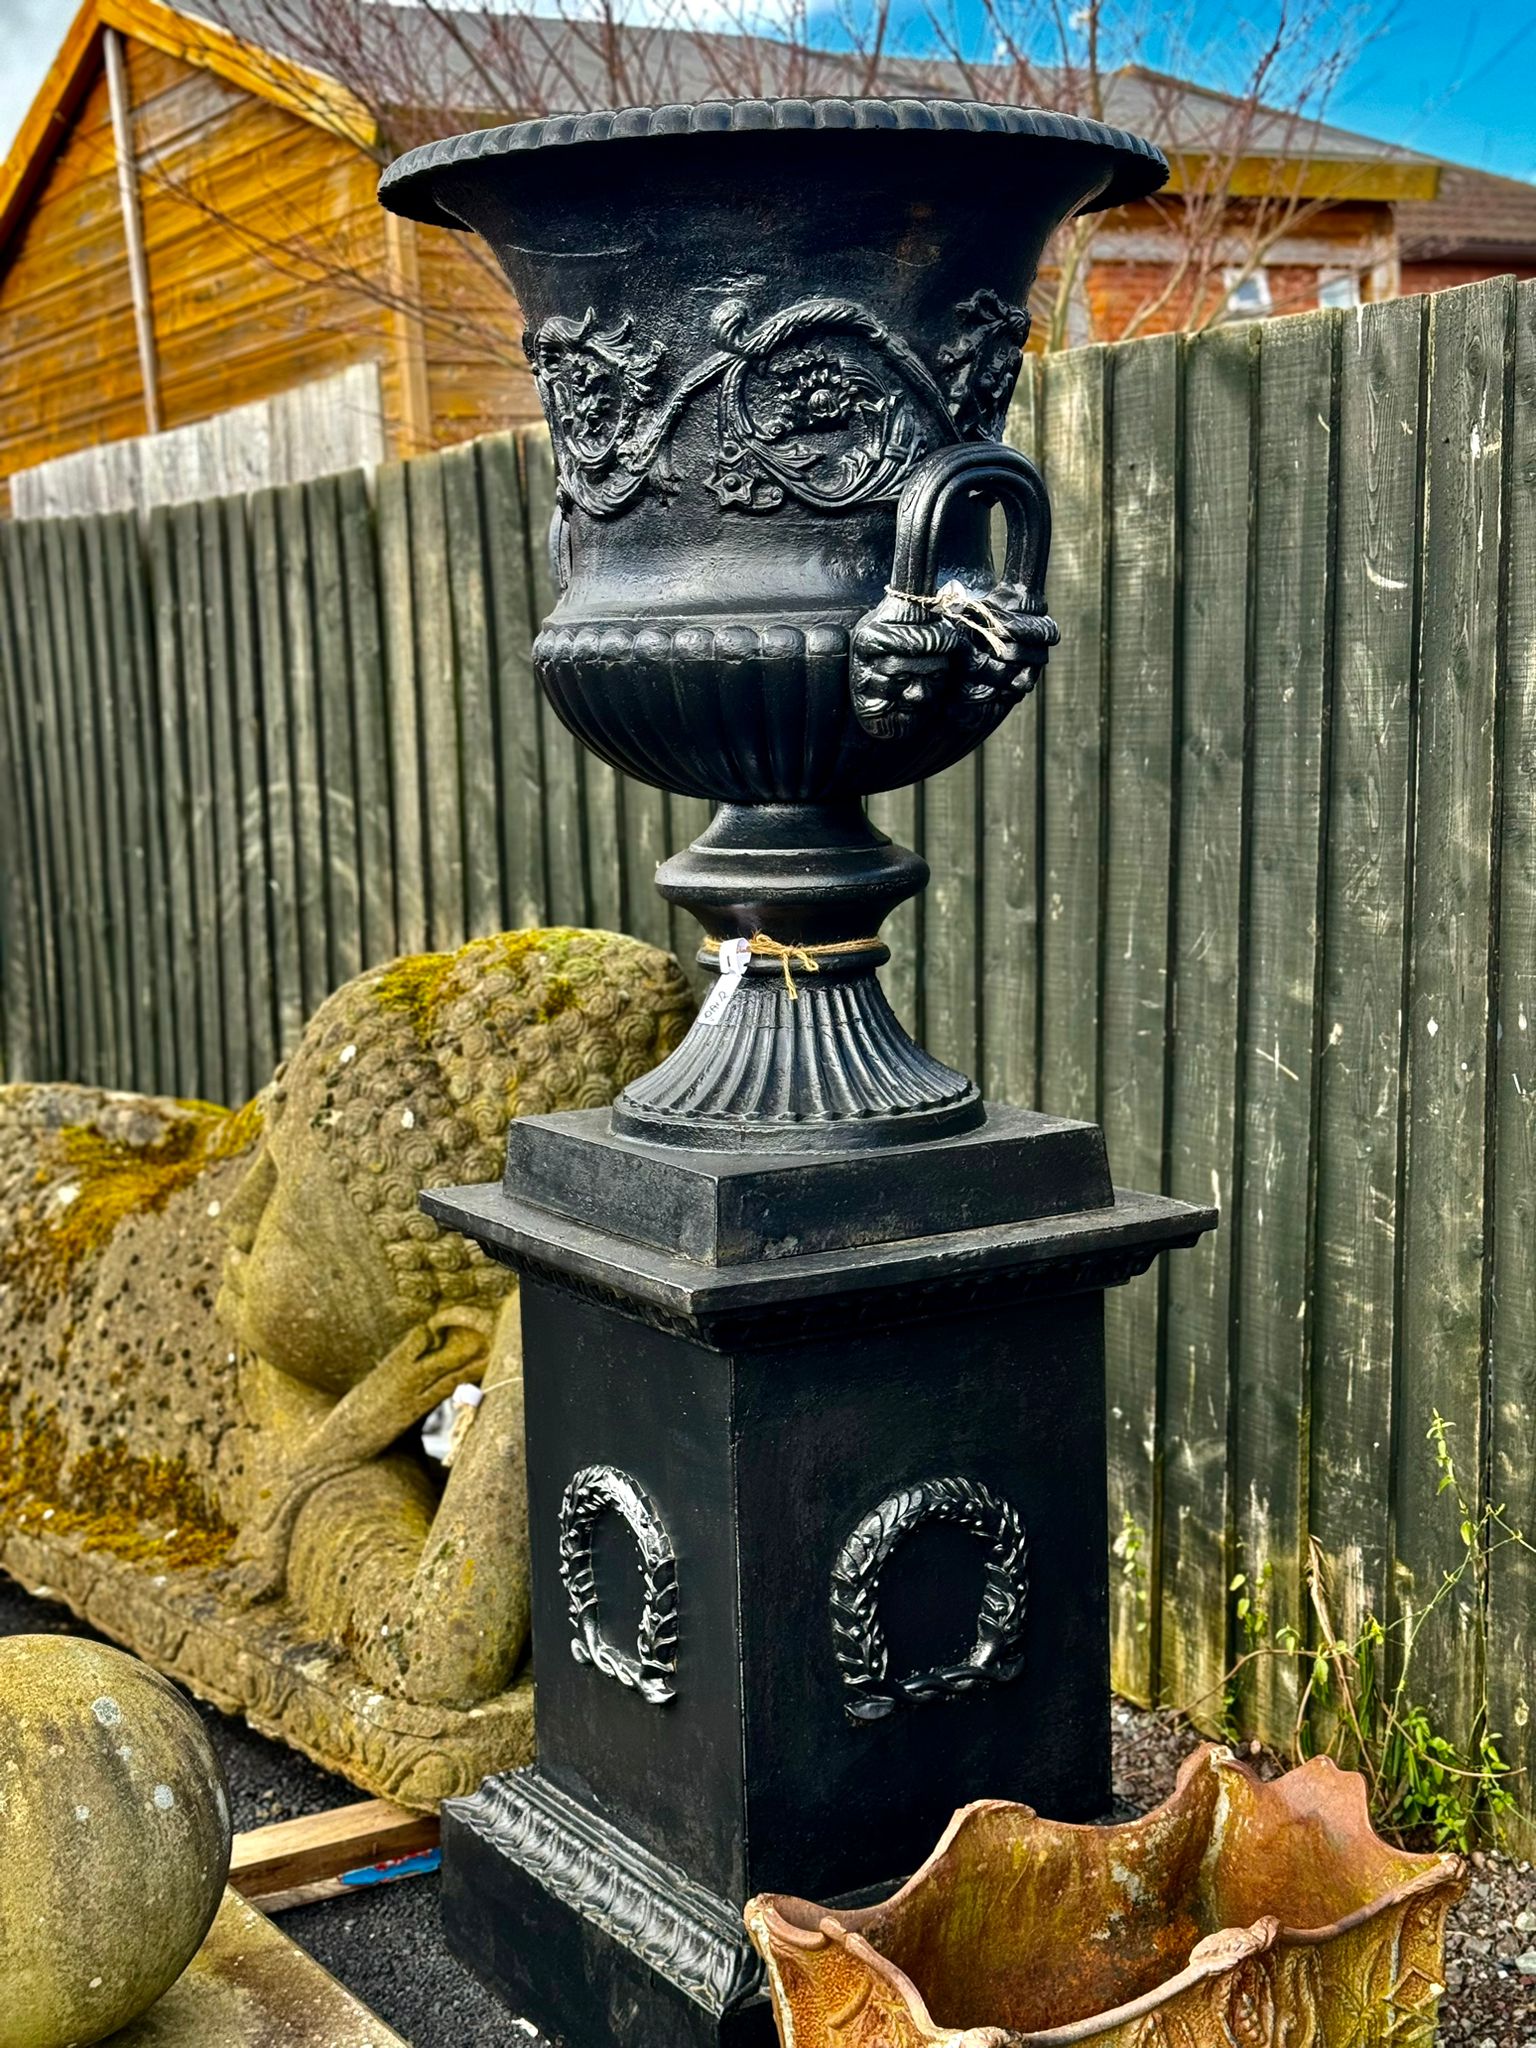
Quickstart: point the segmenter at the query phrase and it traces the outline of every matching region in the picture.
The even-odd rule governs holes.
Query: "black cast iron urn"
[[[447,1811],[445,1912],[454,1943],[515,2007],[572,2048],[766,2042],[772,2033],[739,1909],[757,1889],[847,1895],[910,1870],[956,1803],[991,1793],[1086,1819],[1108,1803],[1107,1630],[1102,1293],[1212,1225],[1212,1213],[1113,1188],[1097,1127],[994,1104],[910,1039],[881,993],[881,921],[928,881],[925,863],[869,826],[862,799],[944,769],[977,748],[1038,681],[1057,633],[1045,604],[1051,514],[1040,473],[1000,438],[1028,330],[1027,297],[1046,238],[1066,216],[1144,197],[1167,173],[1159,151],[1136,137],[1067,114],[942,100],[712,102],[526,122],[416,149],[384,174],[383,203],[418,220],[483,234],[515,287],[559,473],[550,549],[560,597],[534,648],[541,684],[565,723],[602,758],[649,783],[716,803],[710,828],[658,871],[658,888],[698,916],[719,982],[678,1052],[606,1110],[516,1121],[501,1185],[429,1195],[426,1205],[521,1273],[540,1760]]]

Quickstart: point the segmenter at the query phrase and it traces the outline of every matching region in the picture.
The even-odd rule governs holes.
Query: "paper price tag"
[[[719,978],[700,1009],[697,1022],[707,1025],[714,1023],[721,1015],[740,985],[752,955],[749,941],[740,937],[721,941],[718,948]]]

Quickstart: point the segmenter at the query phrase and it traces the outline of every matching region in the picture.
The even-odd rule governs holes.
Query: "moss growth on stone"
[[[0,1515],[22,1527],[45,1528],[52,1536],[81,1536],[82,1547],[175,1571],[212,1568],[227,1561],[235,1533],[212,1506],[182,1459],[135,1455],[122,1443],[87,1450],[66,1470],[66,1440],[57,1416],[30,1403],[18,1419],[0,1418]]]
[[[102,1251],[126,1218],[160,1213],[177,1193],[193,1184],[211,1164],[237,1156],[260,1140],[264,1111],[259,1097],[235,1111],[191,1100],[176,1103],[179,1114],[158,1139],[133,1145],[91,1124],[65,1125],[43,1141],[34,1183],[39,1192],[28,1216],[19,1216],[9,1245],[0,1246],[0,1282],[8,1286],[15,1308],[24,1316],[39,1316],[85,1261]]]

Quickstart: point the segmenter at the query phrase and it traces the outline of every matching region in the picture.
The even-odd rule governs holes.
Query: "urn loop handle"
[[[898,737],[941,710],[945,692],[957,684],[960,716],[992,723],[1032,690],[1060,633],[1044,609],[1043,585],[1050,547],[1051,519],[1047,490],[1036,466],[1023,453],[997,443],[964,443],[939,449],[915,468],[898,501],[891,581],[881,602],[859,620],[850,636],[850,677],[856,718],[875,737]],[[956,578],[939,584],[945,521],[957,502],[979,500],[1001,507],[1007,527],[1003,575],[989,585],[972,586]]]

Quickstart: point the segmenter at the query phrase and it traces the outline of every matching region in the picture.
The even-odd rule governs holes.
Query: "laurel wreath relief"
[[[890,1495],[859,1522],[842,1546],[832,1572],[829,1603],[835,1655],[847,1694],[844,1711],[854,1721],[881,1720],[902,1705],[919,1705],[1012,1680],[1025,1662],[1018,1648],[1025,1617],[1027,1586],[1027,1539],[1018,1511],[979,1482],[959,1475],[927,1479]],[[903,1539],[926,1522],[949,1523],[968,1531],[987,1546],[988,1556],[974,1645],[961,1664],[934,1667],[890,1681],[888,1648],[879,1615],[880,1580],[888,1558]]]
[[[675,1697],[678,1632],[678,1590],[675,1552],[656,1506],[643,1487],[628,1474],[612,1466],[593,1465],[576,1472],[565,1489],[559,1515],[559,1562],[574,1634],[570,1645],[573,1657],[634,1690],[655,1705],[665,1704]],[[603,1632],[593,1562],[593,1534],[601,1515],[612,1510],[621,1516],[636,1542],[643,1574],[643,1607],[633,1656],[613,1643]]]

